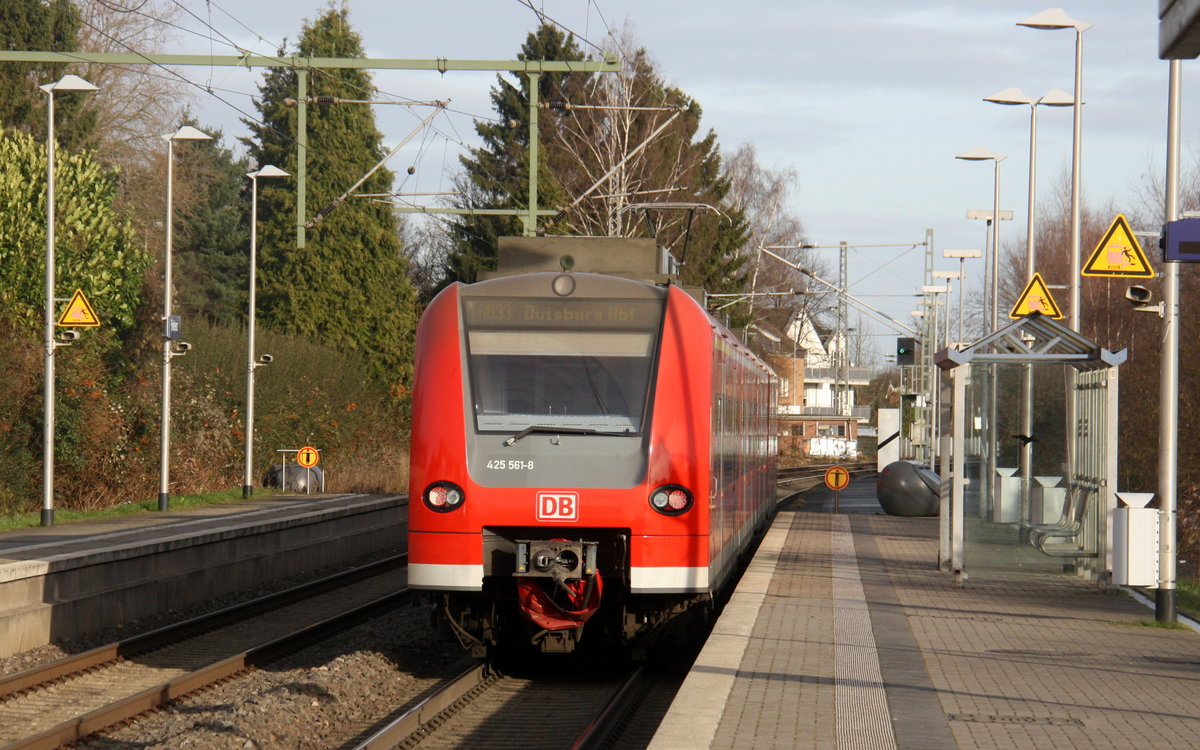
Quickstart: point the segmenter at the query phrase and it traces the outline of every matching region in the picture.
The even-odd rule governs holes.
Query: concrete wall
[[[181,609],[221,595],[353,559],[405,543],[406,503],[397,496],[378,496],[350,506],[331,505],[327,510],[274,521],[244,521],[232,516],[225,527],[143,541],[128,541],[80,553],[61,554],[0,564],[0,657],[52,642],[173,609]]]

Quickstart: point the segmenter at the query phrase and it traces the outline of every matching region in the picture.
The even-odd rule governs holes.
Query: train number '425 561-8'
[[[487,462],[486,468],[490,470],[506,470],[504,471],[519,470],[532,471],[534,468],[534,460],[512,460],[492,459]]]

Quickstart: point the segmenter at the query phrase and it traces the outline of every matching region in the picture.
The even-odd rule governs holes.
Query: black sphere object
[[[913,517],[937,516],[939,512],[939,497],[938,490],[940,482],[939,476],[922,465],[909,461],[898,461],[890,464],[881,471],[877,480],[877,496],[883,510],[889,515]]]

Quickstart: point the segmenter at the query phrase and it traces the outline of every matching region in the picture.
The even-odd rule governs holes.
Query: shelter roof
[[[983,338],[966,349],[948,348],[935,353],[934,361],[939,368],[948,370],[960,365],[974,362],[991,363],[1062,363],[1070,365],[1078,370],[1088,370],[1119,366],[1128,357],[1125,349],[1114,352],[1103,348],[1082,335],[1050,317],[1036,312],[1023,317]]]

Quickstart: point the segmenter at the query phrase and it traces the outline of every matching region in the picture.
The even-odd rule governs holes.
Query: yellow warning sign
[[[1132,278],[1150,278],[1155,275],[1137,239],[1124,215],[1118,214],[1101,241],[1082,269],[1081,274],[1085,276],[1098,276]]]
[[[316,465],[319,461],[320,456],[319,452],[316,448],[309,446],[304,446],[297,453],[297,461],[301,467],[310,468]]]
[[[66,308],[56,323],[60,326],[83,327],[95,327],[100,325],[99,317],[80,289],[76,289]]]
[[[1040,274],[1036,273],[1027,285],[1009,314],[1009,318],[1016,319],[1038,312],[1054,319],[1062,319],[1064,316]]]
[[[847,469],[839,465],[835,465],[827,469],[824,475],[824,480],[827,487],[832,490],[839,491],[847,487],[850,481],[850,474]]]

